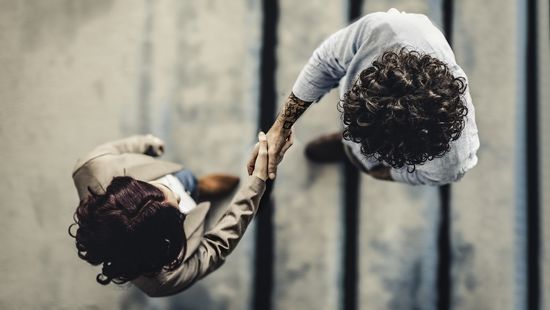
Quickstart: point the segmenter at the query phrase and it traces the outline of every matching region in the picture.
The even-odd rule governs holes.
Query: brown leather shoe
[[[201,201],[210,200],[214,200],[222,198],[232,192],[237,186],[239,182],[239,177],[231,175],[225,174],[211,174],[199,178],[198,183],[198,193],[197,200]]]
[[[310,160],[314,162],[321,163],[334,163],[343,161],[346,157],[344,149],[342,142],[342,132],[337,132],[335,133],[323,135],[311,141],[306,145],[305,152],[305,156]]]

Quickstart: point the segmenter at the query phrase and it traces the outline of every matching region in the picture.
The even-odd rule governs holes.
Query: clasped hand
[[[265,181],[269,178],[274,179],[277,165],[282,161],[285,153],[293,144],[293,136],[292,131],[290,131],[288,137],[284,138],[277,137],[277,139],[271,139],[268,142],[268,138],[265,133],[261,132],[257,135],[259,140],[252,151],[250,158],[247,165],[248,174],[257,176],[259,178]]]

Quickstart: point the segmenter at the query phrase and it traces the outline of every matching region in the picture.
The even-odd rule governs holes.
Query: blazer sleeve
[[[78,159],[72,171],[72,176],[80,198],[83,198],[88,192],[87,188],[89,187],[95,192],[101,192],[114,176],[125,175],[124,171],[134,165],[140,165],[149,164],[157,160],[154,157],[162,154],[162,141],[152,135],[136,135],[99,145],[90,152]],[[173,165],[172,169],[177,169]]]
[[[226,212],[212,229],[206,232],[201,243],[193,255],[183,262],[176,270],[162,273],[154,279],[143,281],[134,281],[134,283],[148,295],[152,297],[156,297],[172,295],[184,290],[200,279],[217,269],[224,263],[226,258],[235,248],[242,237],[247,227],[257,212],[261,198],[265,190],[265,182],[254,176],[250,176],[246,185],[239,190],[230,204]]]
[[[91,153],[94,154],[98,153],[101,154],[118,154],[131,153],[144,154],[153,151],[157,151],[159,146],[162,145],[162,141],[154,136],[149,134],[150,135],[135,135],[103,144],[95,148]],[[151,155],[161,155],[153,152]]]
[[[369,14],[350,25],[338,31],[330,36],[315,50],[305,66],[301,71],[292,89],[294,95],[304,101],[311,102],[320,100],[321,97],[333,88],[337,86],[341,78],[345,76],[350,63],[360,47],[367,39],[368,33],[368,26],[371,14]]]

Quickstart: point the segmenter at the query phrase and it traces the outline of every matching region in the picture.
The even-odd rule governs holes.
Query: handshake
[[[247,170],[249,175],[253,175],[265,181],[268,179],[275,179],[277,166],[282,160],[286,152],[293,144],[293,134],[292,130],[288,130],[286,133],[272,134],[268,133],[270,138],[268,142],[268,137],[264,132],[260,131],[258,135],[258,141],[255,145],[249,158],[247,165]],[[155,157],[163,155],[164,151],[164,142],[159,138],[150,134],[144,137],[146,140],[144,154]]]
[[[293,145],[293,138],[292,131],[289,131],[288,137],[281,139],[271,139],[269,143],[266,134],[260,131],[258,135],[258,140],[250,156],[247,166],[248,175],[254,175],[263,180],[266,181],[268,177],[273,180],[276,176],[276,170],[277,166],[282,160],[286,151]]]

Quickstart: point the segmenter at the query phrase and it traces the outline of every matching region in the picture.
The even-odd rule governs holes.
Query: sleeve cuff
[[[248,186],[252,191],[261,194],[262,196],[266,188],[266,182],[259,178],[259,177],[252,175],[248,177]]]
[[[292,93],[299,99],[306,102],[318,102],[324,94],[324,92],[317,89],[312,85],[306,81],[300,79],[297,80],[292,89]]]
[[[334,87],[333,83],[327,80],[327,78],[321,69],[322,64],[310,60],[304,67],[300,73],[293,86],[292,91],[295,96],[301,100],[308,102],[317,102],[329,91]]]

